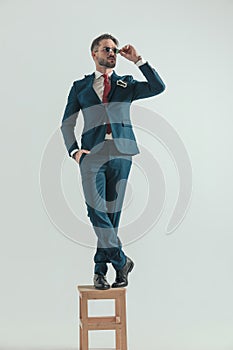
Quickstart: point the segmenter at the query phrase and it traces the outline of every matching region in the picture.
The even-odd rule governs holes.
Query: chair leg
[[[115,337],[116,341],[115,340],[116,346],[116,350],[121,350],[121,331],[120,329],[116,329],[115,333]],[[115,315],[116,317],[120,317],[121,316],[120,311],[121,311],[120,308],[120,300],[121,299],[117,298],[115,300]]]
[[[80,346],[79,349],[82,350],[83,350],[83,331],[81,325],[79,327],[79,342]]]
[[[126,302],[125,293],[124,295],[121,299],[121,306],[120,304],[121,312],[121,320],[122,324],[121,335],[121,350],[127,350],[127,333],[126,316]]]
[[[81,350],[87,350],[89,349],[88,340],[88,331],[85,326],[83,329],[82,327],[81,343],[82,348],[81,346],[80,349]]]
[[[86,322],[88,315],[88,302],[87,298],[83,297],[80,296],[79,301],[80,319],[81,323],[80,326],[80,350],[88,350],[88,330],[86,326]]]

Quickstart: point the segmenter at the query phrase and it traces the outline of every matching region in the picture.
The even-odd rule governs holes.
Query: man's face
[[[99,44],[99,46],[96,52],[93,53],[93,57],[95,61],[98,65],[103,66],[107,68],[114,68],[116,64],[116,55],[111,49],[109,53],[108,51],[107,53],[106,48],[110,48],[113,49],[117,48],[115,43],[110,39],[103,39]]]

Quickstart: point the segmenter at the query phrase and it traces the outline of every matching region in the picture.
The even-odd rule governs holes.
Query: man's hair
[[[118,47],[119,43],[117,39],[110,34],[106,33],[105,33],[94,39],[91,45],[91,52],[98,48],[99,45],[102,40],[107,39],[111,39]]]

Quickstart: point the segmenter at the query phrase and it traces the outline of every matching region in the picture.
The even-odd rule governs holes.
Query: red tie
[[[102,98],[103,103],[108,103],[108,95],[111,89],[111,86],[109,81],[108,76],[107,74],[103,74],[104,80],[104,85],[103,100]],[[107,134],[110,134],[112,132],[110,123],[108,121],[107,126]]]

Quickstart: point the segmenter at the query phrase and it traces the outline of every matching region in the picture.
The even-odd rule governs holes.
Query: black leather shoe
[[[116,271],[116,279],[114,283],[112,284],[112,288],[117,288],[124,287],[128,285],[128,276],[129,272],[131,272],[134,266],[134,264],[132,260],[128,257],[126,259],[126,263],[122,269],[118,271]]]
[[[93,280],[94,282],[94,286],[96,289],[105,290],[110,288],[110,286],[107,281],[105,277],[105,276],[97,274],[95,274]]]

